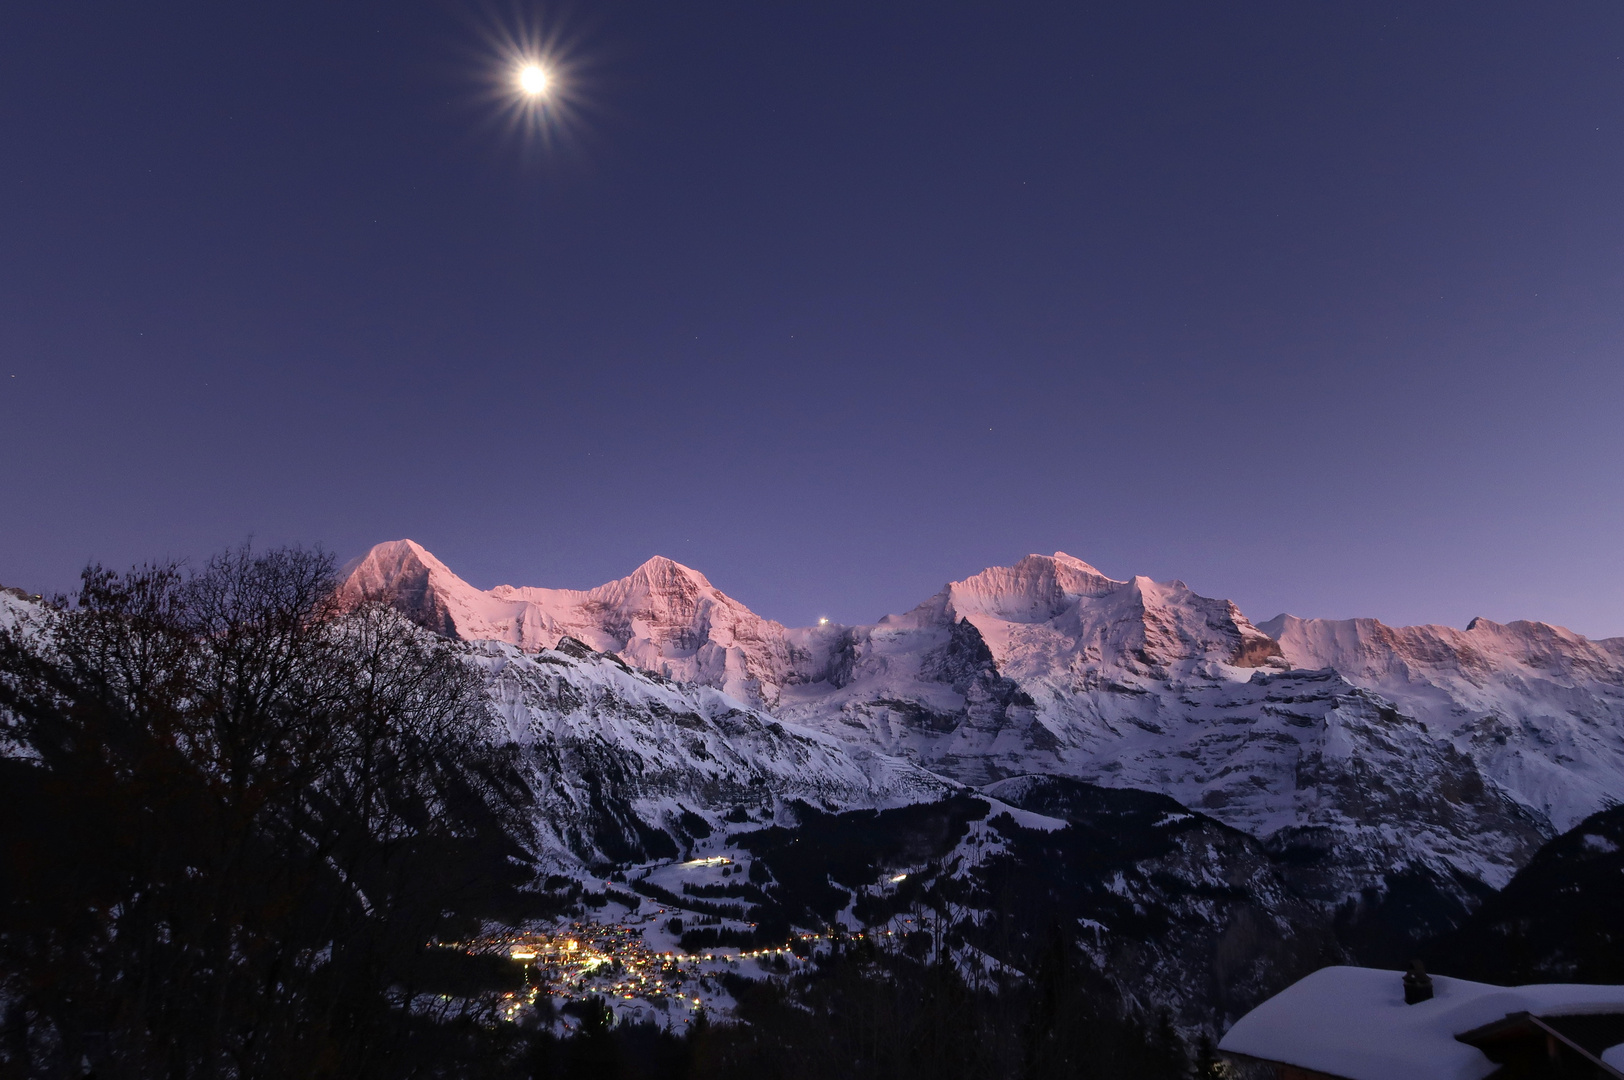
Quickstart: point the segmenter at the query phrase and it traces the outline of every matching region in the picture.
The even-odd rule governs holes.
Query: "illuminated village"
[[[523,970],[523,990],[510,993],[503,1014],[512,1021],[546,995],[560,1004],[600,996],[620,1020],[653,1020],[663,1025],[687,1021],[694,1014],[704,1011],[726,1011],[731,1001],[714,977],[726,970],[756,978],[774,969],[786,971],[799,960],[788,947],[689,954],[652,947],[643,937],[643,927],[622,921],[603,923],[574,922],[564,928],[513,935],[475,944],[505,951]]]
[[[508,1021],[544,1020],[569,1028],[577,1025],[566,1006],[593,998],[601,999],[619,1022],[651,1022],[663,1027],[684,1025],[703,1015],[726,1015],[734,1005],[721,977],[725,975],[754,979],[790,974],[812,957],[821,943],[831,942],[831,934],[800,932],[783,945],[755,948],[716,948],[689,953],[677,944],[682,918],[693,919],[693,912],[640,895],[631,895],[604,883],[613,898],[600,913],[601,921],[579,920],[549,927],[497,932],[473,941],[447,944],[471,953],[508,956],[516,965],[515,989],[504,994],[499,1014]],[[724,855],[647,867],[638,884],[658,880],[679,887],[733,872],[734,860]],[[722,924],[737,931],[754,930],[753,922],[733,921]],[[847,941],[864,940],[865,932],[838,930]],[[890,937],[893,930],[872,931]]]

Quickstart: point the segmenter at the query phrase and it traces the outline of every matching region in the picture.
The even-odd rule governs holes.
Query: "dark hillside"
[[[1564,981],[1624,984],[1624,805],[1597,813],[1543,847],[1503,890],[1489,898],[1456,932],[1440,937],[1422,952],[1430,968],[1446,974],[1500,984]]]

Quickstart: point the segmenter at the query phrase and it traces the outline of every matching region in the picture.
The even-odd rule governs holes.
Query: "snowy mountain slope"
[[[0,587],[0,630],[14,628],[23,620],[39,610],[39,604],[35,599],[21,589]]]
[[[910,613],[845,631],[847,654],[826,679],[786,687],[777,713],[916,758],[939,771],[974,783],[1017,772],[1051,772],[1165,792],[1261,836],[1331,814],[1326,792],[1341,789],[1351,798],[1370,788],[1352,782],[1308,783],[1299,763],[1313,761],[1319,771],[1390,759],[1386,776],[1394,789],[1468,791],[1481,812],[1498,819],[1506,797],[1527,812],[1504,816],[1504,830],[1523,839],[1500,849],[1509,854],[1527,851],[1526,818],[1548,835],[1624,796],[1624,640],[1594,642],[1546,624],[1477,622],[1467,631],[1428,627],[1392,630],[1368,619],[1344,624],[1283,618],[1255,627],[1230,603],[1203,598],[1178,583],[1116,582],[1058,552],[954,583]],[[1301,690],[1297,722],[1279,725],[1282,669]],[[1426,828],[1455,832],[1458,809],[1437,805]],[[1402,718],[1404,752],[1389,749],[1397,721],[1343,723],[1349,716]],[[1333,670],[1338,678],[1317,683],[1300,672]],[[1501,860],[1483,880],[1502,881],[1507,867]],[[1369,817],[1354,800],[1342,817]]]
[[[1101,740],[1112,744],[1140,720],[1156,729],[1156,714],[1179,710],[1178,686],[1219,686],[1246,682],[1259,667],[1284,668],[1277,645],[1228,603],[1198,596],[1180,582],[1114,581],[1066,554],[1028,556],[1010,568],[995,568],[949,586],[905,615],[888,616],[872,627],[842,628],[842,638],[823,675],[787,686],[779,703],[780,714],[833,729],[862,731],[871,742],[897,747],[974,782],[1022,772],[1074,771],[1081,761],[1099,757]],[[803,648],[812,657],[818,652],[810,641]]]
[[[481,668],[504,736],[521,749],[538,803],[538,826],[555,842],[546,846],[565,861],[628,862],[678,855],[678,848],[721,828],[725,814],[733,820],[772,820],[784,804],[795,801],[829,811],[888,807],[944,797],[955,786],[909,763],[844,744],[824,734],[777,721],[710,687],[677,684],[633,670],[611,655],[596,652],[566,637],[558,649],[527,653],[508,643],[486,641],[465,646],[470,660]]]
[[[1624,805],[1591,816],[1543,847],[1504,889],[1478,909],[1459,930],[1435,941],[1422,953],[1431,969],[1455,972],[1465,977],[1503,984],[1538,982],[1581,982],[1624,983],[1624,934],[1619,934],[1619,913],[1624,910]]]
[[[923,960],[947,953],[974,982],[995,972],[1030,976],[1042,970],[1056,937],[1071,938],[1095,970],[1148,1015],[1166,1006],[1197,1028],[1217,1014],[1233,1019],[1292,980],[1332,960],[1387,960],[1465,916],[1459,905],[1443,913],[1413,903],[1385,916],[1372,954],[1356,914],[1303,893],[1302,861],[1161,795],[1048,776],[1014,778],[938,801],[881,812],[802,813],[792,826],[738,831],[706,848],[749,867],[749,884],[724,885],[705,895],[730,895],[749,906],[740,916],[751,926],[885,928]]]
[[[845,632],[847,654],[836,677],[786,687],[777,713],[908,757],[971,784],[1024,773],[1057,773],[1100,783],[1162,792],[1276,845],[1338,853],[1325,888],[1349,889],[1417,863],[1443,875],[1502,885],[1540,841],[1546,824],[1485,778],[1475,759],[1387,702],[1328,671],[1291,671],[1277,644],[1228,603],[1198,596],[1181,583],[1116,582],[1064,554],[1028,557],[1012,568],[991,570],[950,586],[912,612]]]
[[[1153,793],[1096,787],[1064,778],[1044,777],[1003,781],[997,793],[959,791],[941,799],[878,810],[831,813],[796,804],[771,825],[747,822],[695,842],[692,860],[654,861],[560,887],[562,898],[598,907],[597,921],[636,927],[646,945],[711,954],[724,963],[733,951],[780,946],[788,939],[826,960],[862,935],[870,948],[955,964],[973,986],[1037,978],[1053,963],[1055,943],[1069,941],[1076,961],[1147,1017],[1166,1007],[1191,1028],[1234,1016],[1326,960],[1355,959],[1336,936],[1343,920],[1329,907],[1298,895],[1292,879],[1293,863],[1236,830]],[[1396,929],[1401,941],[1429,928],[1412,922]],[[706,1005],[729,1009],[732,1000],[707,996]],[[748,961],[730,968],[737,975],[757,967]]]
[[[1327,862],[1325,889],[1345,895],[1417,862],[1440,874],[1502,885],[1543,839],[1542,821],[1485,779],[1471,758],[1377,696],[1353,687],[1333,672],[1258,671],[1248,682],[1184,681],[1164,691],[1091,690],[1040,705],[1028,699],[1001,710],[987,696],[971,707],[971,718],[939,733],[910,720],[895,700],[846,704],[837,730],[959,778],[982,782],[1025,772],[1072,776],[1109,786],[1161,792],[1282,849],[1295,848],[1308,860]]]
[[[1596,810],[1624,800],[1624,637],[1594,641],[1547,623],[1519,621],[1504,625],[1477,618],[1464,630],[1441,626],[1389,627],[1373,619],[1323,620],[1281,615],[1259,627],[1278,639],[1284,655],[1294,666],[1334,668],[1352,683],[1381,694],[1450,738],[1478,761],[1485,774],[1563,831]]]

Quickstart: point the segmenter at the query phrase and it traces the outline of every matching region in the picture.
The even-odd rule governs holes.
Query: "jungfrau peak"
[[[1073,668],[1078,660],[1116,666],[1135,664],[1166,671],[1201,663],[1253,669],[1280,655],[1279,646],[1247,620],[1231,602],[1198,596],[1180,581],[1159,584],[1142,575],[1125,582],[1108,578],[1086,563],[1058,551],[1052,556],[1028,555],[1010,568],[991,568],[946,588],[944,611],[973,623],[1002,667],[1012,676],[1050,674],[1057,666]]]
[[[1027,555],[1010,567],[991,567],[962,581],[951,583],[945,589],[947,602],[962,616],[984,615],[1014,622],[1041,622],[1057,616],[1082,597],[1093,597],[1108,593],[1125,583],[1109,578],[1087,563],[1061,551],[1051,556]]]

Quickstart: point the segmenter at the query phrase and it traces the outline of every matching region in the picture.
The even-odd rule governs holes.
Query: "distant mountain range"
[[[1624,637],[1597,641],[1538,622],[1392,628],[1374,620],[1274,619],[1255,625],[1231,602],[1202,597],[1180,582],[1116,581],[1065,553],[1037,555],[951,583],[912,610],[868,625],[790,628],[760,617],[688,566],[653,558],[625,578],[585,591],[506,586],[476,590],[415,542],[380,544],[346,570],[345,588],[357,596],[384,596],[423,625],[464,640],[502,642],[535,656],[568,637],[662,679],[719,690],[746,707],[974,787],[1027,774],[1060,775],[1165,794],[1282,849],[1331,850],[1361,879],[1413,865],[1499,887],[1542,841],[1624,798]]]

